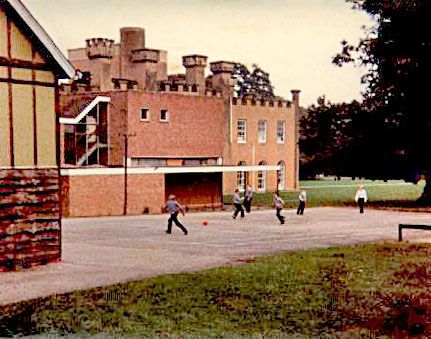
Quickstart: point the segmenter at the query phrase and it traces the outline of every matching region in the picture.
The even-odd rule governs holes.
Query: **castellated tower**
[[[122,90],[126,88],[133,88],[148,91],[157,91],[157,83],[167,79],[167,51],[146,48],[145,43],[145,29],[137,27],[126,27],[120,29],[120,43],[115,44],[113,40],[100,38],[90,39],[86,40],[86,47],[82,48],[69,50],[69,59],[75,68],[83,72],[91,72],[91,86],[96,86],[101,91]]]
[[[199,95],[205,95],[205,70],[207,63],[207,57],[200,55],[189,55],[187,56],[183,56],[183,65],[186,69],[186,82],[189,87],[194,85],[198,86],[198,91]]]
[[[235,86],[235,81],[232,77],[233,72],[235,63],[227,61],[219,61],[210,63],[210,68],[213,74],[212,79],[212,87],[214,90],[221,91],[224,97],[230,97],[231,87]]]
[[[111,60],[114,55],[114,40],[101,38],[95,38],[91,39],[86,39],[86,47],[85,49],[86,55],[92,64],[92,72],[91,76],[93,85],[102,88],[110,88],[111,76]]]
[[[133,51],[137,50],[141,50],[145,48],[145,30],[141,28],[130,27],[120,28],[120,34],[121,38],[120,43],[120,78],[125,79],[129,79],[133,77],[133,71],[131,66],[130,68],[130,63],[132,60]]]

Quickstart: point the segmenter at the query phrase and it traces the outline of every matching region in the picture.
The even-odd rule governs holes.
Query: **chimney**
[[[212,81],[212,85],[213,89],[217,90],[222,92],[224,97],[228,98],[231,93],[231,87],[233,87],[236,81],[232,77],[233,72],[235,64],[234,62],[223,61],[214,62],[210,63],[210,67],[213,74]]]
[[[299,107],[299,96],[300,90],[291,90],[292,96],[292,101],[297,108]]]
[[[200,55],[189,55],[187,56],[183,56],[183,65],[186,69],[186,81],[189,86],[197,85],[199,89],[199,95],[205,95],[205,68],[207,64],[207,57]]]

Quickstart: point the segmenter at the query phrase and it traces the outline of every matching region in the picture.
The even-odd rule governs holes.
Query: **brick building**
[[[58,153],[57,141],[58,135],[58,126],[57,115],[59,106],[58,87],[58,78],[74,78],[75,70],[58,49],[43,29],[23,4],[18,0],[0,1],[0,272],[22,267],[27,267],[61,259],[61,228]]]
[[[275,101],[237,100],[231,95],[235,80],[232,76],[234,63],[225,61],[210,62],[211,76],[206,76],[207,56],[197,55],[183,56],[184,74],[167,75],[167,51],[146,48],[144,30],[140,28],[122,28],[120,43],[107,39],[88,39],[84,48],[69,50],[69,60],[82,74],[82,81],[64,85],[61,90],[62,124],[61,136],[65,202],[64,209],[68,215],[106,215],[126,213],[158,212],[167,195],[174,193],[184,203],[190,207],[209,206],[221,206],[223,194],[231,194],[237,186],[243,187],[247,181],[258,191],[292,190],[297,188],[297,130],[298,91],[293,91],[293,101]],[[108,195],[120,202],[108,208],[102,201]],[[101,189],[97,182],[104,183],[111,181],[111,186]],[[154,182],[159,182],[157,188],[152,187]]]

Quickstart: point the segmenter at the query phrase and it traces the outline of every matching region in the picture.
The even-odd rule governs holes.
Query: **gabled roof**
[[[76,72],[74,68],[52,40],[43,28],[32,15],[29,11],[20,0],[6,0],[15,11],[18,15],[39,40],[50,54],[59,67],[63,74],[61,75],[69,78],[73,78]]]

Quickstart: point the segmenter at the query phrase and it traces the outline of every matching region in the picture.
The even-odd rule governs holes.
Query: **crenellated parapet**
[[[257,106],[265,107],[282,108],[291,108],[292,104],[290,101],[284,100],[269,100],[250,98],[232,98],[232,105],[236,105]]]
[[[132,51],[132,62],[137,63],[141,63],[148,62],[155,63],[159,62],[160,58],[159,56],[160,52],[159,50],[151,49],[140,49]]]
[[[191,55],[183,56],[183,65],[186,69],[189,68],[197,67],[201,67],[205,68],[207,64],[207,56],[199,55],[194,54],[196,55]]]
[[[112,87],[111,89],[115,91],[115,90],[119,91],[134,90],[138,90],[138,85],[137,81],[129,79],[117,78],[112,78]]]
[[[111,59],[114,55],[114,40],[102,38],[94,38],[92,39],[87,39],[86,42],[86,52],[89,59],[104,58],[106,58]]]
[[[233,73],[235,64],[234,62],[223,61],[219,61],[217,62],[211,62],[210,65],[211,72],[214,74],[226,73],[231,74]]]
[[[63,95],[75,93],[84,93],[93,92],[97,92],[101,89],[97,86],[90,86],[90,85],[73,82],[74,83],[62,83],[60,86],[60,93]]]
[[[163,93],[177,94],[199,96],[199,91],[200,89],[198,85],[176,84],[173,84],[161,83],[159,87],[159,93]]]
[[[222,97],[222,93],[221,91],[213,90],[207,90],[205,94],[206,94],[207,97]]]

